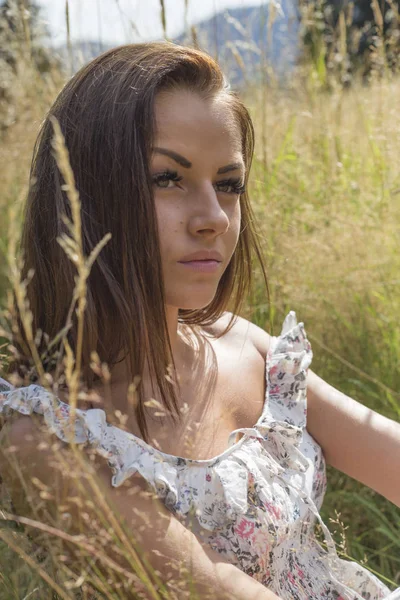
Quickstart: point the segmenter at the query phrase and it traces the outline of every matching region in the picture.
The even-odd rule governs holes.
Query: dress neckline
[[[269,397],[269,381],[268,374],[270,361],[270,357],[273,353],[276,344],[281,336],[270,336],[270,345],[266,355],[264,372],[264,376],[266,380],[266,390],[263,404],[261,414],[257,421],[252,428],[241,428],[231,431],[228,437],[228,446],[222,453],[207,459],[196,459],[183,457],[164,452],[153,446],[134,434],[114,425],[110,424],[106,419],[106,414],[104,410],[95,408],[91,409],[81,410],[82,413],[87,414],[95,410],[98,414],[102,413],[106,426],[114,429],[125,434],[150,453],[161,456],[165,459],[178,465],[188,464],[195,465],[197,464],[203,466],[218,462],[240,447],[249,436],[261,437],[255,428],[262,422]],[[241,439],[234,443],[231,442],[240,431],[245,434]],[[62,404],[69,405],[59,400]]]

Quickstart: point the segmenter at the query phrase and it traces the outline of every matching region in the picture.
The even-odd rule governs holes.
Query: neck
[[[166,312],[168,333],[170,340],[172,355],[170,355],[170,363],[174,362],[178,379],[185,378],[190,371],[198,356],[201,343],[200,340],[200,328],[196,326],[190,326],[178,322],[178,310],[168,307]],[[131,381],[129,370],[129,361],[126,355],[123,360],[111,366],[111,386],[119,386],[127,383]],[[145,359],[143,371],[141,375],[141,380],[143,383],[150,382],[150,375],[148,361]],[[120,355],[125,356],[126,351]]]

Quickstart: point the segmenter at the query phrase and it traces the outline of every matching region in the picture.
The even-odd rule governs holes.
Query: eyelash
[[[242,185],[241,178],[231,178],[224,180],[217,183],[218,186],[222,186],[224,187],[229,186],[233,187],[231,191],[225,193],[239,194],[239,195],[243,194],[246,190],[246,186]],[[157,184],[161,181],[170,181],[179,182],[184,178],[182,176],[178,176],[178,172],[174,171],[167,170],[153,177],[153,182]],[[162,187],[159,189],[168,189]]]

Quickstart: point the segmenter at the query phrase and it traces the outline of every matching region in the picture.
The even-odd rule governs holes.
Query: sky
[[[163,38],[163,32],[161,22],[160,0],[69,0],[70,24],[70,32],[71,40],[83,39],[100,41],[104,43],[117,44],[131,43]],[[187,23],[192,25],[226,8],[267,5],[268,0],[188,0]],[[48,25],[52,40],[51,45],[55,47],[66,42],[66,35],[65,12],[66,0],[35,0],[42,8],[42,18]],[[185,29],[185,0],[165,0],[167,28],[167,37],[174,37]]]

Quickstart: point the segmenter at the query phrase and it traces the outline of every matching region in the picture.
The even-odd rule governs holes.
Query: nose
[[[202,188],[194,197],[192,214],[190,220],[190,230],[192,234],[208,234],[216,236],[224,233],[228,230],[230,222],[229,213],[221,204],[217,194],[211,183],[207,183]]]

